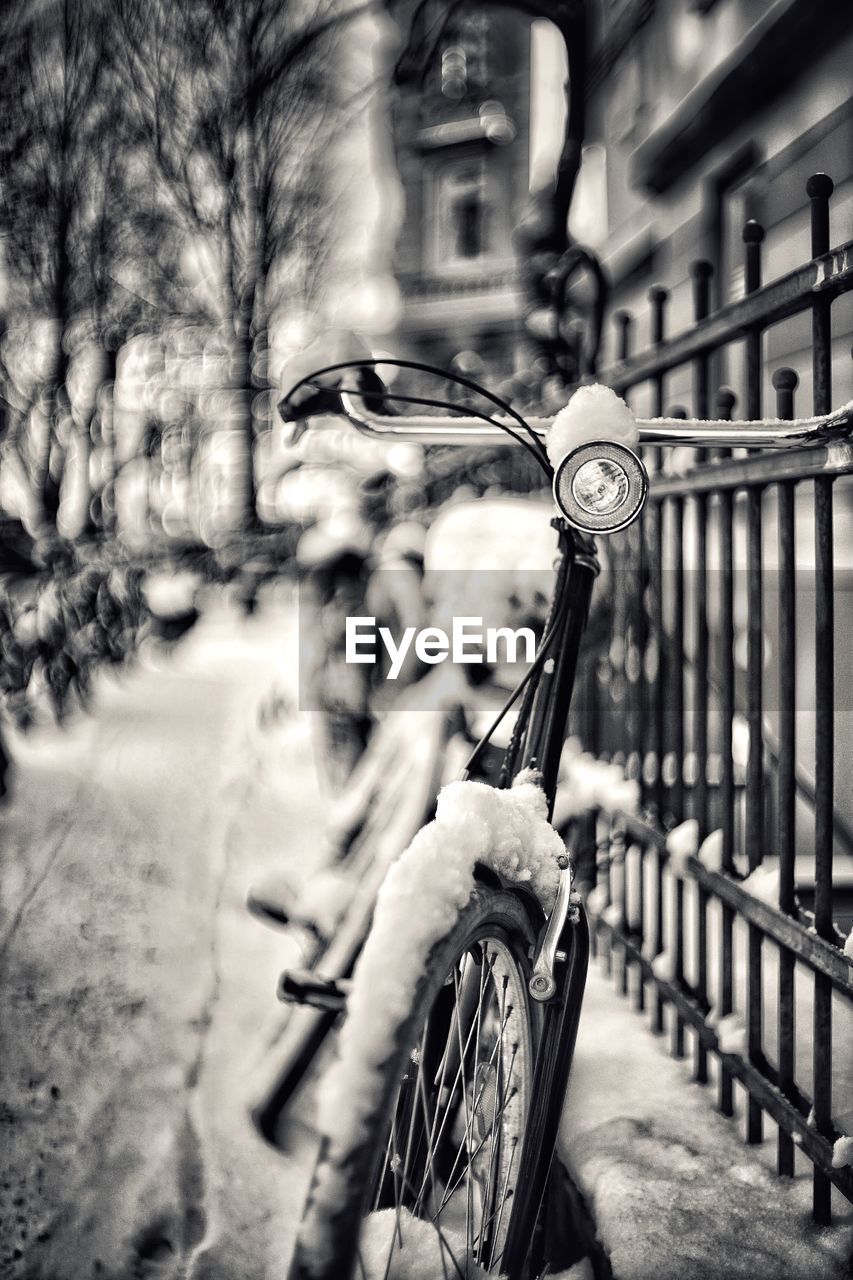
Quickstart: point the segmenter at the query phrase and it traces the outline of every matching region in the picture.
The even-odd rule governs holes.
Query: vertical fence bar
[[[677,497],[670,501],[672,558],[671,583],[673,610],[669,668],[669,688],[671,712],[669,757],[673,771],[669,797],[669,808],[676,822],[684,817],[684,653],[685,593],[684,562],[684,499]],[[674,877],[675,903],[673,977],[676,986],[684,988],[684,879],[679,875]],[[674,1015],[671,1053],[678,1058],[684,1057],[684,1022],[676,1008]]]
[[[722,869],[730,875],[734,869],[734,771],[732,751],[732,730],[735,708],[734,638],[734,610],[733,497],[729,489],[719,495],[720,561],[720,685],[721,753],[720,792],[722,840]],[[733,1012],[734,910],[724,903],[721,912],[720,979],[720,1015],[724,1017]],[[719,1093],[719,1108],[724,1115],[731,1116],[734,1110],[733,1078],[721,1061]],[[730,388],[721,388],[717,397],[717,411],[720,418],[730,419],[736,400]]]
[[[747,662],[747,715],[749,730],[749,749],[747,767],[745,842],[749,868],[753,869],[759,865],[763,856],[764,788],[763,751],[763,624],[761,487],[752,487],[747,493],[747,585],[748,607]],[[748,930],[748,963],[747,1044],[750,1060],[756,1060],[762,1053],[762,960],[760,931],[751,923]],[[762,1112],[758,1103],[751,1095],[748,1102],[747,1142],[758,1143],[762,1140]]]
[[[642,776],[644,684],[643,658],[646,640],[645,617],[642,597],[647,578],[646,556],[642,529],[634,524],[625,535],[627,547],[627,567],[631,574],[631,588],[626,587],[629,603],[629,618],[626,633],[625,674],[628,715],[627,732],[628,756],[626,762],[626,773],[629,778],[636,779]]]
[[[624,361],[630,358],[632,341],[632,326],[633,322],[631,314],[623,309],[615,312],[613,318],[617,331],[617,344],[618,360]]]
[[[737,399],[733,390],[726,386],[719,386],[716,397],[716,411],[717,417],[730,422]],[[732,456],[732,448],[722,448],[717,451],[717,455],[721,460]]]
[[[747,716],[749,736],[746,789],[745,849],[750,870],[755,869],[761,862],[763,854],[764,811],[763,674],[764,645],[763,618],[762,545],[762,488],[754,485],[747,493],[747,592],[748,614],[747,649]]]
[[[748,333],[745,341],[746,397],[746,416],[750,419],[757,419],[761,417],[762,357],[762,330],[757,327]],[[761,288],[761,245],[764,239],[764,228],[754,220],[750,220],[744,225],[743,236],[745,247],[745,293],[750,294]]]
[[[832,488],[830,481],[820,479],[815,482],[816,594],[815,837],[815,928],[819,937],[834,940],[832,896],[834,760],[834,634]],[[824,975],[816,974],[814,997],[814,1115],[816,1129],[829,1139],[832,1135],[831,1094],[832,1041],[831,984]],[[829,1180],[815,1168],[814,1178],[814,1217],[820,1223],[828,1223],[831,1217]]]
[[[663,342],[665,335],[665,312],[668,295],[668,291],[660,286],[653,286],[648,293],[651,310],[651,340],[653,345],[658,346]],[[653,396],[653,416],[663,416],[664,409],[665,377],[663,373],[658,373],[652,378]],[[662,464],[662,450],[657,448],[652,451],[653,470],[658,470]]]
[[[778,654],[779,758],[777,777],[777,840],[779,860],[779,906],[781,911],[792,915],[795,905],[794,887],[796,771],[796,607],[794,482],[786,481],[777,485],[779,584]],[[786,947],[779,947],[778,1084],[783,1094],[792,1101],[794,1096],[795,1047],[795,962],[793,952]],[[773,376],[777,416],[782,419],[792,419],[794,415],[794,393],[798,384],[797,374],[792,369],[778,369]],[[780,1126],[778,1131],[777,1164],[779,1174],[791,1177],[794,1173],[794,1146],[791,1136]]]
[[[673,568],[671,572],[672,609],[672,633],[669,648],[669,693],[670,705],[669,750],[671,769],[671,780],[669,788],[669,808],[674,820],[679,821],[684,817],[684,571],[684,498],[676,497],[670,500],[669,507],[672,519],[670,540]]]
[[[640,949],[644,950],[646,935],[646,905],[645,868],[647,849],[644,843],[634,846],[636,851],[638,866],[638,886],[637,905],[638,933],[637,942]],[[644,1012],[646,1006],[645,993],[645,981],[643,967],[638,965],[637,984],[635,995],[635,1008],[637,1012]]]
[[[621,898],[619,904],[619,938],[627,938],[629,933],[627,904],[628,900],[627,843],[625,829],[617,824],[614,829],[611,855],[614,867],[618,869],[617,883],[621,886]],[[627,949],[623,947],[620,975],[620,993],[624,996],[628,994],[630,973],[629,955]]]
[[[664,803],[664,771],[665,739],[664,690],[666,686],[668,656],[665,638],[663,608],[663,560],[664,502],[656,501],[653,507],[653,518],[652,597],[652,633],[655,639],[656,672],[654,680],[650,682],[650,693],[654,701],[651,718],[653,729],[653,747],[655,762],[654,789],[654,802],[658,820],[662,820]],[[663,855],[659,849],[654,850],[655,881],[654,887],[655,907],[655,926],[652,953],[656,956],[664,951],[664,922],[663,917],[664,899]],[[652,1028],[655,1034],[662,1034],[664,1027],[664,1002],[659,986],[655,985],[655,1000],[652,1019]]]
[[[650,723],[652,727],[652,749],[654,760],[653,804],[658,818],[662,820],[664,801],[663,778],[663,766],[665,750],[665,703],[663,692],[665,685],[667,662],[663,613],[663,557],[664,503],[659,501],[654,503],[652,513],[651,593],[652,597],[651,620],[651,630],[654,645],[653,658],[654,668],[653,677],[649,682],[649,694],[653,704],[650,709]]]
[[[693,751],[695,768],[693,813],[699,824],[700,841],[707,834],[708,820],[707,766],[708,746],[708,691],[709,647],[707,605],[707,539],[708,499],[704,493],[694,499],[696,526],[696,556],[694,592],[695,609],[694,618],[695,636],[693,702]],[[708,894],[700,885],[697,889],[696,951],[697,997],[702,1007],[707,1007],[707,972],[708,942],[707,938]],[[713,268],[709,262],[700,260],[692,264],[694,320],[699,325],[710,313],[710,284]],[[709,417],[709,357],[704,355],[694,360],[694,412],[699,419]],[[708,1077],[707,1050],[698,1035],[695,1040],[694,1073],[698,1082],[706,1084]],[[706,460],[706,451],[700,449],[695,457],[700,464]]]
[[[816,630],[815,815],[815,928],[819,937],[833,938],[832,889],[834,770],[834,700],[833,495],[831,479],[819,478],[815,483]],[[832,1134],[831,1066],[832,1050],[831,985],[825,975],[814,975],[814,1049],[813,1066],[815,1127],[828,1139]],[[814,413],[828,413],[831,403],[831,341],[830,306],[823,297],[815,300],[812,317]],[[834,186],[826,174],[815,174],[806,183],[811,205],[811,249],[813,259],[829,251],[829,200]],[[813,1186],[813,1211],[816,1222],[826,1224],[831,1220],[831,1183],[815,1166]]]
[[[750,870],[758,865],[763,857],[764,787],[763,752],[763,616],[761,512],[762,489],[750,488],[747,497],[747,591],[748,596],[747,711],[749,730],[749,750],[747,766],[745,843]],[[747,983],[747,1050],[750,1061],[755,1061],[762,1053],[762,938],[758,929],[751,923],[748,928]],[[746,416],[757,420],[761,415],[762,351],[762,331],[756,328],[747,335],[745,346]],[[745,256],[745,290],[748,295],[761,287],[761,244],[764,238],[763,228],[751,219],[744,228]],[[763,1134],[762,1111],[752,1094],[748,1096],[746,1138],[751,1145],[761,1143]]]

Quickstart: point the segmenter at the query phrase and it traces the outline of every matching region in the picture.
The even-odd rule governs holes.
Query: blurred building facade
[[[743,222],[754,217],[765,227],[764,278],[780,276],[809,257],[806,178],[820,169],[834,177],[832,243],[844,241],[853,203],[853,81],[853,11],[828,0],[592,0],[586,5],[588,36],[585,148],[569,222],[570,235],[596,252],[610,280],[609,312],[626,308],[636,320],[636,345],[651,340],[647,292],[654,283],[668,287],[668,331],[684,329],[692,322],[690,262],[700,257],[715,264],[711,304],[719,306],[743,292]],[[565,116],[563,83],[567,64],[558,29],[520,5],[449,6],[439,1],[396,7],[395,15],[423,59],[422,75],[402,84],[393,113],[393,129],[406,209],[395,262],[403,303],[397,343],[444,366],[460,351],[477,350],[490,373],[504,375],[531,358],[524,336],[515,234],[531,195],[544,179],[542,157],[555,163]],[[808,322],[768,335],[767,362],[796,366],[806,398],[810,387]],[[834,360],[840,368],[848,362],[853,312],[847,299],[847,323],[836,325]],[[736,350],[719,359],[716,380],[736,384],[740,371]],[[616,330],[607,325],[598,364],[604,368],[618,356]]]
[[[520,330],[520,306],[513,232],[522,216],[528,195],[531,21],[519,10],[480,6],[460,6],[445,23],[442,5],[409,3],[393,11],[420,65],[399,86],[392,108],[392,129],[405,209],[397,247],[395,266],[402,302],[396,342],[411,353],[445,367],[462,351],[478,352],[493,373],[506,374],[514,367]]]
[[[591,7],[587,142],[573,210],[573,223],[602,258],[610,280],[612,309],[627,309],[638,321],[637,347],[650,342],[647,291],[658,283],[668,288],[668,333],[686,329],[693,319],[690,262],[701,258],[712,263],[711,309],[743,295],[743,223],[754,218],[764,227],[763,274],[767,282],[797,267],[809,257],[807,178],[818,170],[835,180],[830,235],[832,245],[847,240],[853,209],[853,14],[849,7],[822,0],[608,0]],[[778,364],[793,365],[799,374],[805,404],[810,402],[811,367],[809,317],[785,325],[766,335],[764,404],[771,407],[770,370]],[[835,325],[834,362],[840,388],[849,382],[849,339],[853,315],[849,298],[840,300]],[[715,380],[740,387],[739,353],[730,350],[718,363]],[[610,326],[600,363],[605,367],[617,356],[618,332]],[[678,400],[682,390],[675,381],[670,392]]]

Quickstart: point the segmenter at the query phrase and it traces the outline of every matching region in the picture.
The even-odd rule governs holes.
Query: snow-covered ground
[[[306,728],[296,721],[276,736],[277,781],[257,765],[267,740],[257,712],[272,687],[292,684],[296,637],[292,610],[273,609],[249,621],[217,605],[172,655],[151,650],[131,673],[100,678],[94,715],[12,742],[18,764],[11,803],[0,813],[3,850],[0,921],[3,1135],[0,1145],[0,1276],[79,1280],[83,1277],[187,1276],[245,1280],[283,1274],[312,1156],[311,1135],[295,1133],[293,1150],[285,1157],[263,1146],[247,1119],[255,1072],[262,1072],[283,1018],[274,993],[279,970],[297,959],[287,941],[254,922],[243,906],[247,884],[285,860],[304,860],[321,825],[321,807]]]
[[[0,927],[3,1141],[0,1145],[0,1276],[14,1280],[79,1280],[86,1276],[259,1280],[284,1275],[313,1153],[310,1098],[285,1155],[266,1149],[250,1126],[247,1110],[274,1067],[284,1019],[273,995],[279,970],[300,960],[291,940],[253,922],[243,907],[247,885],[273,872],[297,884],[321,861],[328,805],[316,782],[309,717],[296,709],[296,630],[292,604],[279,596],[249,620],[217,603],[172,655],[152,650],[129,674],[101,677],[94,715],[14,742],[18,766],[12,801],[1,813]],[[853,1240],[850,1211],[830,1231],[810,1225],[807,1184],[785,1185],[770,1172],[772,1150],[743,1147],[736,1125],[714,1114],[709,1093],[690,1083],[687,1065],[671,1061],[624,1000],[593,970],[561,1140],[563,1151],[592,1208],[618,1280],[699,1280],[703,1277],[804,1280],[842,1274]]]
[[[842,1280],[853,1257],[853,1207],[839,1195],[834,1196],[835,1225],[825,1229],[811,1222],[811,1180],[804,1157],[794,1181],[780,1179],[774,1174],[775,1138],[770,1133],[761,1148],[742,1143],[743,1122],[715,1113],[713,1089],[690,1082],[690,1063],[668,1057],[668,1037],[654,1038],[647,1022],[603,975],[598,961],[591,963],[572,1077],[560,1135],[560,1150],[593,1216],[617,1280]]]

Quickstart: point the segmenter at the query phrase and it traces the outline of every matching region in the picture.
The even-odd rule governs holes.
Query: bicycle
[[[636,420],[632,435],[624,428],[573,444],[567,418],[524,420],[499,398],[472,386],[506,416],[464,412],[459,418],[395,417],[376,412],[376,379],[370,380],[371,406],[354,390],[328,384],[343,371],[399,361],[342,361],[301,379],[281,404],[282,416],[300,425],[311,412],[339,412],[367,436],[449,445],[493,444],[503,433],[535,455],[551,481],[556,502],[557,562],[549,614],[536,658],[472,753],[462,780],[441,793],[436,822],[421,831],[386,878],[352,982],[318,978],[301,986],[303,999],[339,1013],[347,1005],[338,1061],[329,1074],[321,1120],[321,1146],[289,1277],[298,1280],[499,1275],[525,1280],[544,1276],[555,1261],[542,1211],[554,1172],[555,1143],[581,1011],[590,940],[583,906],[572,890],[572,861],[547,819],[551,818],[579,652],[598,566],[594,538],[623,529],[641,514],[649,483],[639,446],[788,447],[848,435],[853,427],[853,404],[825,417],[791,422],[690,422],[679,419]],[[464,780],[503,715],[522,698],[496,790]],[[451,403],[395,394],[386,397],[457,411]],[[473,869],[459,852],[455,840],[474,847]],[[300,410],[292,396],[305,385],[313,391]],[[474,843],[466,807],[473,805],[479,825]]]

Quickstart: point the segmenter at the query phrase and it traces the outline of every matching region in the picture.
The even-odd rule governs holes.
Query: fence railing
[[[588,691],[576,711],[576,728],[591,749],[620,761],[642,784],[644,819],[610,814],[591,829],[586,851],[593,932],[641,1010],[651,996],[653,1029],[671,1028],[673,1053],[682,1058],[690,1048],[697,1081],[715,1084],[720,1111],[733,1116],[740,1086],[745,1090],[746,1141],[761,1142],[765,1114],[778,1128],[778,1173],[792,1176],[798,1147],[813,1164],[815,1219],[830,1221],[832,1185],[853,1201],[853,1167],[833,1167],[833,1144],[853,1127],[853,959],[843,948],[853,922],[853,837],[850,814],[836,804],[836,760],[850,756],[849,724],[835,714],[838,697],[850,695],[844,677],[836,681],[837,604],[847,583],[837,554],[851,538],[836,539],[834,526],[853,509],[844,477],[853,474],[853,444],[843,442],[788,452],[696,451],[691,466],[677,470],[650,450],[651,492],[643,523],[608,541],[612,612],[610,650],[579,683]],[[633,318],[616,313],[620,359],[598,377],[623,395],[650,383],[655,414],[667,413],[667,380],[675,371],[690,370],[695,416],[762,417],[763,337],[768,328],[794,315],[811,312],[812,412],[831,409],[832,302],[853,286],[853,241],[830,250],[830,178],[816,174],[806,186],[811,205],[811,261],[781,279],[761,285],[762,227],[751,220],[744,229],[745,296],[711,313],[711,264],[697,261],[692,269],[695,324],[685,333],[665,338],[667,292],[651,289],[651,346],[632,355]],[[711,389],[717,353],[734,343],[743,343],[741,402],[729,388]],[[798,378],[792,369],[773,372],[776,403],[768,416],[793,419]],[[695,849],[667,839],[667,832],[687,818],[699,824]],[[833,511],[839,481],[844,491],[840,510]]]

